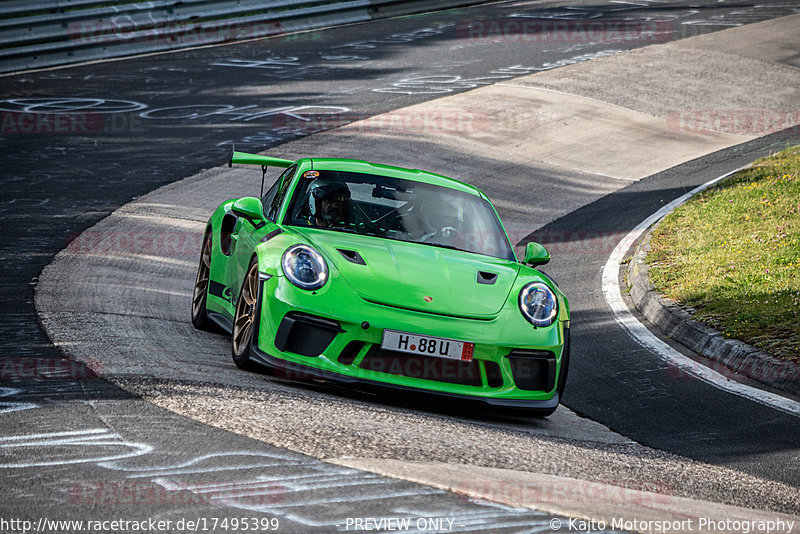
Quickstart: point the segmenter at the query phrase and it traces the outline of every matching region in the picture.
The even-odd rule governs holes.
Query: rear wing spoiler
[[[264,193],[264,183],[267,170],[270,166],[274,167],[287,168],[293,164],[293,161],[277,158],[240,152],[236,152],[232,147],[232,154],[227,166],[232,167],[233,164],[242,164],[259,165],[262,171],[260,196],[263,197]]]
[[[267,156],[246,153],[233,151],[228,166],[230,167],[234,164],[244,164],[259,165],[263,167],[276,167],[287,168],[293,164],[293,161]]]

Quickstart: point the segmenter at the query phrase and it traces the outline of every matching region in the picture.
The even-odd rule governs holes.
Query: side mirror
[[[253,197],[243,197],[236,201],[232,207],[232,212],[246,219],[257,228],[264,226],[264,220],[263,207],[260,199]]]
[[[550,254],[541,244],[534,242],[529,242],[526,246],[524,260],[523,258],[523,263],[535,266],[547,264],[550,260]]]

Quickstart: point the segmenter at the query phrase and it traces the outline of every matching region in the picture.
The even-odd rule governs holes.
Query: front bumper
[[[564,322],[558,322],[551,327],[533,329],[516,310],[504,310],[496,319],[485,321],[448,317],[394,308],[364,301],[347,288],[327,287],[328,291],[312,293],[296,289],[284,277],[273,277],[262,281],[258,315],[260,319],[255,331],[251,351],[252,359],[290,379],[329,381],[348,386],[378,387],[481,401],[491,406],[544,411],[554,410],[560,401],[557,386],[568,328]],[[380,346],[384,328],[426,335],[471,341],[476,344],[472,363],[384,351]]]

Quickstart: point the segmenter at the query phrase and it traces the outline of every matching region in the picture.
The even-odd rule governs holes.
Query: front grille
[[[378,372],[462,385],[477,386],[482,385],[478,361],[466,362],[385,350],[378,345],[373,345],[369,350],[359,365],[360,368]]]
[[[528,391],[551,391],[555,384],[556,360],[554,354],[548,351],[513,350],[508,356],[515,384],[520,389]]]

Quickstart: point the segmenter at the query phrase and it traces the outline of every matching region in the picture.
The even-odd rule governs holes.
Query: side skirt
[[[216,324],[225,331],[228,335],[232,335],[233,322],[225,316],[217,312],[206,311],[208,318]]]

